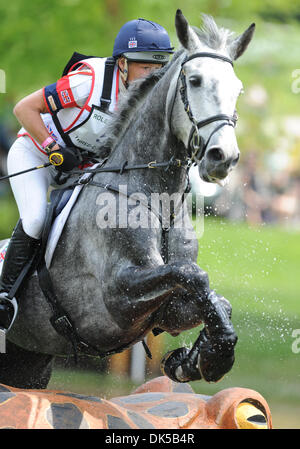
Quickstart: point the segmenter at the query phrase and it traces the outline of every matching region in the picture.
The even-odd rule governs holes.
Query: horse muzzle
[[[226,158],[223,151],[218,147],[211,147],[207,152],[207,153],[198,165],[199,175],[203,181],[211,183],[216,183],[222,186],[226,184],[226,179],[231,171],[234,169],[238,162],[239,158],[239,151],[236,156]]]

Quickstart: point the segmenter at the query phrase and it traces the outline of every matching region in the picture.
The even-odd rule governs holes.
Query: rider
[[[10,179],[12,189],[20,214],[20,218],[13,232],[6,254],[0,281],[0,328],[7,330],[12,326],[17,310],[17,300],[7,296],[21,273],[35,254],[39,245],[47,208],[47,193],[50,185],[58,188],[58,176],[76,167],[83,168],[85,163],[93,157],[100,159],[106,156],[101,153],[101,138],[105,130],[105,125],[110,119],[119,99],[133,80],[144,77],[168,62],[171,53],[173,53],[169,37],[165,29],[157,23],[143,19],[138,19],[126,23],[120,30],[115,40],[112,58],[87,57],[77,54],[77,59],[69,61],[67,73],[55,83],[47,86],[22,99],[14,108],[14,113],[22,126],[17,139],[9,151],[7,162],[9,174],[44,164],[50,161],[52,165]],[[78,62],[78,55],[82,57]]]

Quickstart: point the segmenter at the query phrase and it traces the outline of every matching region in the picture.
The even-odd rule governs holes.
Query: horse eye
[[[202,77],[200,76],[193,76],[189,78],[189,81],[193,88],[194,87],[200,87],[202,83]]]

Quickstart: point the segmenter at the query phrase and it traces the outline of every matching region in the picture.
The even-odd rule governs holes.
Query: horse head
[[[211,17],[203,15],[204,23],[202,29],[192,28],[179,9],[176,14],[175,24],[178,38],[184,49],[184,58],[181,65],[181,70],[177,82],[181,83],[180,94],[174,100],[171,122],[172,127],[175,131],[176,137],[184,143],[193,161],[197,163],[200,177],[207,182],[222,182],[236,165],[239,159],[239,150],[235,134],[235,125],[237,120],[236,109],[236,103],[239,96],[243,91],[242,83],[235,74],[232,63],[243,54],[252,38],[256,24],[251,25],[243,34],[235,38],[229,30],[219,28]]]

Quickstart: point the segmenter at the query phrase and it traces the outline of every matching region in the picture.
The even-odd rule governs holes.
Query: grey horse
[[[205,325],[191,352],[184,348],[168,353],[164,359],[165,373],[175,380],[181,382],[203,378],[210,381],[219,380],[232,366],[237,338],[231,320],[231,307],[229,302],[209,287],[208,275],[197,265],[198,243],[188,214],[186,202],[180,202],[182,226],[175,226],[171,218],[169,226],[162,226],[162,201],[157,208],[148,205],[151,195],[183,195],[186,190],[188,173],[191,162],[198,165],[199,177],[208,182],[222,182],[237,163],[239,152],[235,136],[235,105],[243,85],[235,75],[232,62],[244,52],[253,35],[254,24],[237,38],[227,30],[218,27],[212,18],[204,16],[202,29],[192,28],[179,9],[175,19],[177,35],[182,45],[169,64],[145,79],[136,81],[130,88],[126,99],[120,107],[110,127],[106,144],[111,150],[102,172],[95,169],[91,182],[85,185],[66,223],[49,271],[57,297],[70,318],[78,335],[87,345],[80,350],[86,354],[95,355],[95,349],[104,355],[120,351],[142,340],[150,331],[165,332],[176,335],[185,330]],[[37,276],[32,274],[19,295],[19,312],[13,327],[8,333],[7,353],[0,356],[0,382],[22,388],[46,388],[51,374],[51,362],[55,356],[69,355],[71,348],[70,342],[56,332],[50,322],[51,310],[40,288]],[[146,225],[141,216],[146,209],[151,223],[156,225]],[[163,219],[171,216],[178,205],[169,208]],[[140,201],[134,203],[130,193],[136,193]],[[110,167],[120,167],[119,171],[110,171]]]

